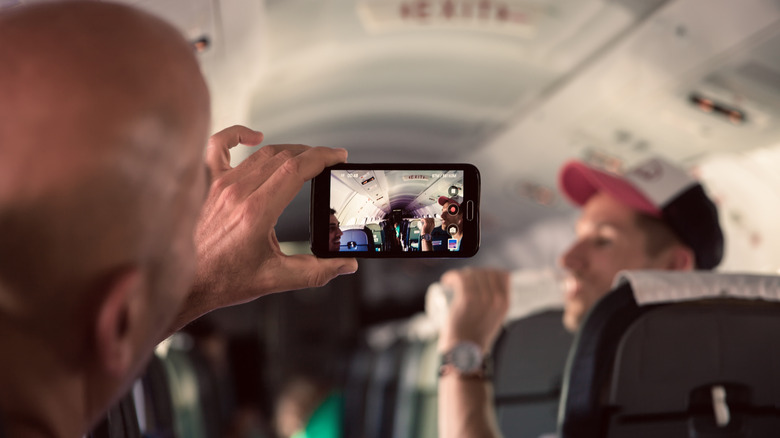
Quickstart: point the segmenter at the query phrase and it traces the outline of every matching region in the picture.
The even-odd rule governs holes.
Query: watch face
[[[451,351],[451,360],[453,365],[459,370],[464,373],[470,373],[478,371],[480,369],[482,362],[482,353],[480,349],[476,344],[469,342],[459,342]]]

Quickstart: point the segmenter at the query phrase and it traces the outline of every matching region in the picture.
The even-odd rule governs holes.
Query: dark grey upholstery
[[[775,293],[752,294],[753,298],[745,298],[715,284],[702,296],[703,286],[697,283],[697,299],[686,298],[680,302],[664,303],[654,294],[656,303],[638,306],[630,283],[624,283],[594,306],[575,339],[567,365],[560,414],[561,437],[780,437],[780,303],[772,300]],[[725,391],[725,402],[718,403],[714,391]],[[724,280],[742,284],[736,276],[723,275]],[[670,290],[668,295],[677,299],[682,295]],[[716,418],[716,406],[725,417]]]
[[[142,436],[139,427],[135,407],[133,400],[132,393],[127,393],[108,411],[103,419],[98,424],[88,436],[91,438],[141,438]]]
[[[408,345],[407,340],[399,339],[387,348],[378,353],[367,391],[365,411],[366,416],[365,431],[367,436],[381,438],[391,438],[393,434],[393,418],[395,413],[396,399],[398,392],[400,371],[403,357]]]
[[[344,438],[360,438],[366,436],[365,411],[368,389],[370,383],[371,371],[374,368],[377,354],[366,346],[362,346],[356,350],[351,358],[347,374],[344,395]]]
[[[562,310],[544,312],[514,321],[508,325],[500,337],[494,349],[494,369],[495,405],[500,429],[505,437],[532,438],[555,432],[557,428],[557,414],[563,374],[566,359],[573,337],[562,325]]]

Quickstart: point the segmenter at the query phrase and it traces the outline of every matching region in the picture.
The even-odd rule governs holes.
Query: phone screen
[[[381,168],[370,166],[343,165],[331,168],[315,179],[313,190],[312,234],[320,234],[319,246],[313,237],[312,246],[315,254],[333,256],[401,257],[409,256],[426,257],[460,257],[473,255],[478,248],[479,230],[477,213],[479,184],[477,169],[469,165],[427,168],[417,165],[413,168],[391,168],[398,165],[385,165]],[[319,211],[327,205],[327,245],[323,245],[324,213],[315,214],[314,198],[319,199]],[[323,185],[327,185],[327,193],[323,193]]]

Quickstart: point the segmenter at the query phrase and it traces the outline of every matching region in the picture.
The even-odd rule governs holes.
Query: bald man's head
[[[114,214],[152,196],[169,196],[173,193],[161,193],[154,169],[166,168],[166,175],[183,173],[191,163],[192,149],[204,146],[208,127],[208,93],[191,48],[175,29],[150,15],[115,4],[85,1],[52,3],[14,9],[0,15],[0,180],[0,220],[4,221],[0,240],[31,240],[60,225],[71,227],[71,236],[82,242],[91,235],[105,240],[106,229],[95,229],[95,220],[123,218]],[[55,236],[41,236],[52,240],[55,251],[64,249]],[[27,213],[36,216],[43,224],[25,223]],[[23,229],[10,232],[7,223]],[[117,233],[132,234],[136,230],[125,229]],[[26,262],[16,254],[17,264],[22,265]]]
[[[80,165],[98,153],[111,153],[153,122],[166,133],[186,130],[208,116],[208,95],[195,58],[188,44],[175,29],[148,14],[115,4],[86,1],[43,4],[14,9],[0,15],[0,92],[3,104],[0,109],[0,164],[13,163],[25,166],[4,165],[13,173],[3,175],[3,182],[18,178],[17,173],[34,171],[56,159],[59,169],[64,164]],[[149,145],[156,153],[162,148]],[[67,157],[65,164],[59,161],[63,155]],[[36,184],[26,184],[31,191]]]
[[[187,292],[195,269],[194,230],[207,187],[202,156],[209,129],[209,96],[192,48],[173,27],[153,16],[122,5],[92,1],[66,1],[19,7],[0,13],[0,264],[0,333],[0,351],[14,349],[0,364],[0,410],[11,424],[15,418],[38,419],[53,431],[66,427],[47,417],[40,396],[72,392],[53,404],[55,413],[75,395],[83,404],[84,422],[92,421],[141,368],[155,344],[167,330]],[[47,375],[47,385],[36,399],[35,389],[41,373]]]
[[[205,190],[202,156],[209,128],[209,96],[192,48],[172,26],[148,14],[117,4],[88,1],[70,1],[19,7],[0,13],[0,261],[0,323],[9,323],[46,336],[61,336],[65,346],[81,340],[72,336],[72,330],[83,331],[100,305],[107,284],[127,272],[137,272],[152,296],[171,310],[182,298],[164,300],[167,295],[186,292],[194,267],[193,232]],[[157,315],[162,323],[175,315]],[[153,305],[149,312],[164,312]]]

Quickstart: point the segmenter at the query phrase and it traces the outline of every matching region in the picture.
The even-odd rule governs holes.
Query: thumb
[[[312,255],[294,255],[282,257],[281,265],[278,271],[279,286],[281,287],[278,291],[318,287],[324,286],[334,278],[340,275],[352,274],[357,271],[358,267],[357,259],[351,258],[333,258],[325,259],[318,258]]]

